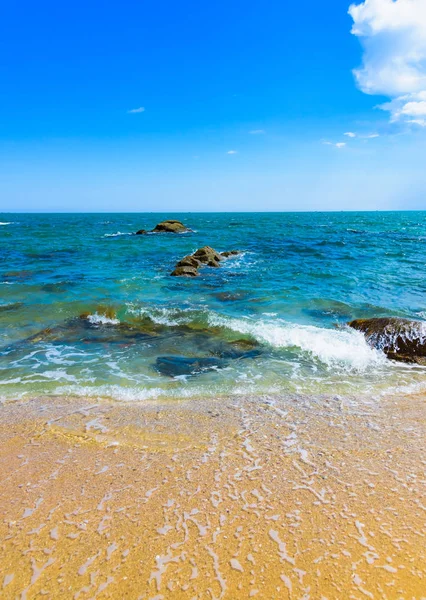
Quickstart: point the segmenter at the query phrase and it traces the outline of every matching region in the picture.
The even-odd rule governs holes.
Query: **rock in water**
[[[176,220],[166,220],[156,225],[152,231],[155,232],[181,233],[191,231],[180,222],[181,221]]]
[[[136,234],[137,235],[143,235],[148,233],[148,231],[143,229],[141,229],[137,231]]]
[[[200,266],[201,262],[191,255],[187,255],[189,256],[186,256],[177,263],[176,267],[182,267],[187,266],[192,267],[196,269]]]
[[[220,253],[222,257],[227,258],[235,256],[241,253],[241,251],[237,250],[233,250],[231,251],[225,251]]]
[[[389,358],[400,361],[426,364],[426,323],[424,322],[392,317],[386,318],[356,319],[350,322],[349,326],[364,333],[366,339],[369,345],[383,351]]]
[[[193,255],[193,257],[200,261],[200,262],[209,266],[215,267],[219,267],[219,262],[224,259],[221,255],[212,248],[208,246],[204,246],[196,251]]]
[[[196,375],[206,371],[226,366],[226,364],[223,360],[216,358],[190,358],[183,356],[165,356],[157,358],[155,367],[158,372],[169,377],[175,377],[185,375]]]
[[[197,268],[190,266],[177,266],[171,274],[173,276],[195,277],[199,275]]]
[[[198,275],[198,268],[202,266],[219,267],[222,260],[240,253],[240,251],[228,251],[220,253],[209,246],[204,246],[192,254],[186,256],[178,262],[174,270],[170,275],[177,276],[194,276]]]

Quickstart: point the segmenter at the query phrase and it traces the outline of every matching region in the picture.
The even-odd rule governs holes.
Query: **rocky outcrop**
[[[363,333],[369,345],[382,351],[391,359],[406,362],[412,362],[422,364],[426,364],[426,323],[424,322],[392,317],[386,318],[356,319],[350,322],[349,326]]]
[[[151,233],[181,233],[190,232],[191,230],[178,220],[169,219],[161,222],[158,224],[150,231],[143,229],[138,230],[135,235],[145,235]]]
[[[187,255],[177,263],[176,267],[184,267],[186,266],[196,268],[197,270],[201,263],[201,261],[196,258],[192,255]]]
[[[190,231],[187,227],[183,225],[180,221],[176,220],[166,220],[156,225],[152,232],[182,233]]]
[[[175,268],[171,275],[176,276],[190,276],[190,277],[198,275],[198,269],[203,266],[208,266],[216,268],[220,267],[220,262],[227,258],[234,256],[241,252],[236,250],[220,253],[209,246],[204,246],[191,255],[187,255],[177,263]]]
[[[212,267],[219,267],[219,263],[223,258],[220,253],[216,252],[214,249],[209,246],[204,246],[196,251],[193,255],[194,258],[198,260],[202,263]]]

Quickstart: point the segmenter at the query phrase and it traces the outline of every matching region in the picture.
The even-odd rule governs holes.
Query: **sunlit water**
[[[5,397],[40,394],[79,394],[137,400],[166,396],[183,397],[265,392],[330,393],[381,393],[422,390],[426,383],[426,371],[421,367],[392,362],[367,345],[362,335],[345,325],[353,318],[380,316],[401,316],[423,320],[426,316],[426,212],[396,212],[392,213],[192,214],[0,215],[0,396]],[[197,279],[174,278],[169,275],[178,259],[207,244],[220,251],[239,249],[243,254],[223,262],[219,269],[205,267]],[[151,229],[164,218],[180,218],[194,232],[183,234],[132,235],[137,229]]]

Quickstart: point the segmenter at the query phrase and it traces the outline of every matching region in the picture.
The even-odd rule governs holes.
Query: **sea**
[[[426,368],[393,361],[366,343],[363,334],[347,326],[352,319],[387,316],[426,320],[426,212],[414,212],[213,213],[0,214],[0,398],[5,400],[48,395],[99,397],[122,401],[236,396],[250,394],[315,394],[380,397],[384,395],[421,392],[426,388]],[[203,267],[196,279],[170,276],[178,260],[207,244],[220,252],[238,249],[241,253],[222,262],[219,268]],[[180,219],[191,231],[183,234],[161,233],[134,235],[138,229],[150,230],[166,218]]]

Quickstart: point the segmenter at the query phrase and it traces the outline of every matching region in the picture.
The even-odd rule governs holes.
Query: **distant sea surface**
[[[340,213],[100,214],[0,214],[0,398],[14,398],[46,394],[101,396],[123,401],[255,393],[374,394],[422,391],[426,386],[426,370],[419,366],[393,362],[366,344],[363,335],[347,327],[347,322],[357,317],[398,316],[426,320],[426,212]],[[206,244],[220,251],[239,249],[243,253],[222,263],[220,268],[204,267],[196,279],[170,277],[176,261]],[[194,231],[187,234],[133,235],[139,229],[151,229],[164,218],[177,218]]]

